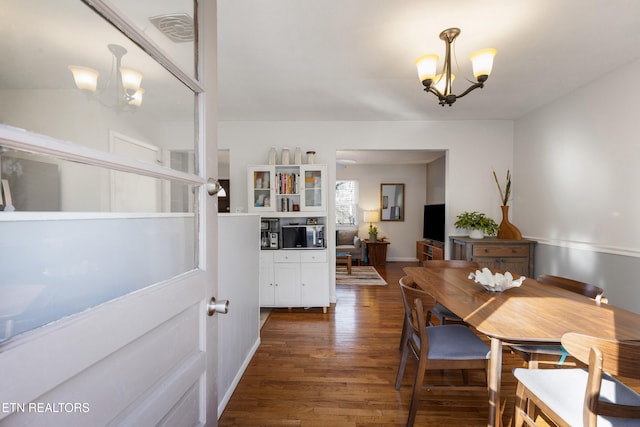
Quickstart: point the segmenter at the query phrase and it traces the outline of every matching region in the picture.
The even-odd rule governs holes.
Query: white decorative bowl
[[[478,270],[474,273],[469,274],[468,278],[475,280],[475,282],[480,284],[487,290],[493,292],[501,292],[513,287],[520,287],[526,277],[522,276],[516,280],[514,280],[512,275],[509,271],[504,274],[498,273],[493,274],[486,266],[482,271]]]

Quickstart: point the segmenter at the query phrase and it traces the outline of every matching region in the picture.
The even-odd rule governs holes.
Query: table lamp
[[[373,225],[374,222],[378,222],[380,219],[379,210],[374,210],[376,211],[365,211],[364,214],[364,221],[370,223],[369,229],[369,233],[371,237],[377,235],[377,229],[378,228]]]

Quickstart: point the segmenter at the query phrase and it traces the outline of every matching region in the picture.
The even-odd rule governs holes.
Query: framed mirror
[[[381,221],[404,221],[404,184],[392,183],[381,183],[381,190],[380,204],[381,210]]]

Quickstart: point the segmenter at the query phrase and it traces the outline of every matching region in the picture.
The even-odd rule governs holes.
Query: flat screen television
[[[423,238],[443,243],[445,242],[445,204],[432,204],[424,206],[423,229]]]

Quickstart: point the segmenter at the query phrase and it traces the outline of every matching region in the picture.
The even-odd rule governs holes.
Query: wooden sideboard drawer
[[[508,271],[515,275],[523,275],[529,277],[534,277],[535,251],[536,241],[525,239],[520,240],[500,239],[493,237],[487,237],[479,240],[470,238],[466,236],[450,236],[451,246],[451,259],[468,260],[472,260],[478,262],[481,267],[486,267],[492,270],[501,270]]]
[[[472,253],[474,257],[481,257],[485,256],[492,257],[529,257],[529,245],[492,245],[474,244]]]

